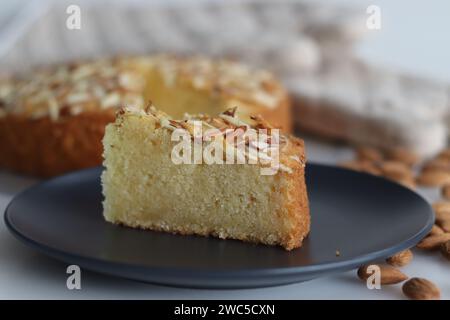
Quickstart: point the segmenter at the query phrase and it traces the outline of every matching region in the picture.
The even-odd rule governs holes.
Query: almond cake
[[[241,64],[223,60],[213,61],[203,57],[177,57],[166,55],[111,58],[75,63],[69,63],[43,68],[19,76],[0,79],[0,167],[27,174],[44,177],[52,176],[69,171],[102,164],[102,140],[105,126],[115,120],[115,112],[122,106],[144,107],[150,99],[154,104],[174,117],[181,117],[185,112],[196,113],[201,112],[216,113],[238,105],[242,118],[251,113],[258,113],[286,130],[290,131],[290,104],[286,91],[272,75],[265,71],[252,70]]]
[[[278,142],[279,165],[268,174],[262,174],[262,169],[267,168],[269,162],[263,163],[264,156],[253,163],[249,161],[237,164],[197,162],[185,163],[174,162],[172,157],[177,143],[171,135],[178,129],[185,129],[189,134],[188,146],[194,148],[199,136],[191,126],[196,123],[202,128],[216,130],[215,140],[222,149],[213,153],[221,158],[230,153],[241,159],[251,159],[250,145],[255,140],[243,139],[244,148],[240,149],[222,137],[222,133],[231,130],[267,129],[271,134],[263,137],[264,143],[271,143],[273,127],[260,116],[252,117],[245,121],[239,117],[235,109],[227,110],[215,118],[202,114],[185,116],[183,120],[174,120],[165,113],[151,107],[143,109],[126,108],[118,112],[116,122],[107,125],[104,140],[104,171],[102,175],[104,218],[110,222],[127,226],[186,235],[214,236],[224,239],[236,239],[250,242],[281,246],[288,250],[300,247],[310,228],[309,208],[304,176],[305,172],[305,154],[303,140],[287,135],[279,135]],[[205,138],[207,133],[201,131],[200,146],[206,151],[210,141]],[[206,152],[199,157],[206,158]]]

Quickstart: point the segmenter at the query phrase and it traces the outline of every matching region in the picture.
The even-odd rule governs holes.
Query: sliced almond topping
[[[224,114],[220,114],[219,117],[223,119],[229,123],[235,126],[236,127],[244,126],[248,128],[249,126],[248,124],[240,120],[236,117],[234,117]]]
[[[280,170],[281,170],[290,174],[294,173],[293,172],[293,170],[289,167],[281,163],[279,165]]]
[[[49,115],[52,120],[55,121],[58,119],[59,115],[59,106],[57,101],[54,97],[50,97],[48,100]]]
[[[120,105],[121,99],[119,93],[115,92],[107,94],[104,98],[102,98],[100,103],[102,108],[116,107]]]
[[[234,108],[230,108],[224,111],[222,114],[233,117],[235,117],[236,112],[237,108],[238,107],[232,107]]]
[[[270,94],[262,90],[258,90],[253,93],[252,97],[255,101],[260,103],[266,107],[271,109],[275,108],[278,104],[279,98],[273,94]]]
[[[250,116],[250,118],[256,122],[256,128],[267,129],[271,129],[275,128],[260,115],[256,115],[254,116]]]
[[[71,104],[75,104],[88,101],[93,98],[87,93],[73,93],[66,97],[66,103]]]

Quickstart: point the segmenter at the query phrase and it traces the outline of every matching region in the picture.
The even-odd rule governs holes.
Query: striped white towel
[[[395,73],[370,66],[352,56],[352,45],[365,34],[365,9],[356,7],[335,7],[311,1],[264,1],[171,1],[165,4],[161,1],[151,2],[133,1],[131,5],[118,2],[107,2],[69,1],[81,7],[81,30],[67,30],[66,25],[68,3],[53,3],[43,10],[42,1],[38,1],[40,10],[45,12],[33,23],[33,19],[27,19],[28,30],[8,48],[1,47],[0,70],[9,71],[19,71],[26,70],[33,66],[70,60],[110,55],[167,52],[182,54],[200,53],[220,57],[232,57],[253,65],[270,69],[282,79],[299,103],[297,123],[312,132],[321,133],[325,130],[331,136],[353,142],[374,144],[380,146],[396,145],[406,147],[424,155],[432,154],[445,145],[447,134],[445,120],[449,112],[449,90],[448,86]],[[334,124],[327,121],[330,117],[336,120]],[[20,29],[17,23],[13,30]]]

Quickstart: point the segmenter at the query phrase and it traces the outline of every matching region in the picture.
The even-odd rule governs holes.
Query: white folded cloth
[[[295,120],[299,126],[313,132],[356,143],[405,147],[425,156],[435,153],[446,144],[447,134],[446,120],[449,113],[449,86],[373,67],[353,57],[352,48],[366,33],[364,8],[333,6],[312,1],[264,0],[243,1],[199,1],[159,3],[133,2],[130,6],[119,2],[103,2],[91,4],[87,1],[80,2],[81,14],[81,30],[70,30],[65,27],[68,15],[65,10],[70,3],[56,2],[34,23],[28,23],[28,29],[0,58],[0,70],[18,72],[26,70],[33,66],[71,60],[109,55],[169,52],[181,54],[200,54],[237,59],[258,67],[269,69],[278,75],[293,95],[297,103]]]

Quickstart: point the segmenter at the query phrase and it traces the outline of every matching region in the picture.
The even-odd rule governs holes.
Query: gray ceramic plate
[[[179,236],[158,232],[144,231],[113,225],[104,221],[102,215],[100,176],[102,168],[94,168],[62,176],[36,185],[15,197],[6,210],[5,221],[9,229],[17,238],[33,248],[68,263],[77,264],[84,268],[112,275],[149,282],[176,286],[218,288],[241,288],[271,286],[303,281],[328,274],[351,269],[376,259],[383,258],[414,245],[430,230],[434,219],[432,210],[426,201],[414,192],[381,178],[337,168],[312,164],[307,165],[307,181],[312,217],[312,230],[302,248],[288,252],[280,248],[244,243],[239,241],[191,236]],[[337,249],[341,255],[336,256]]]

